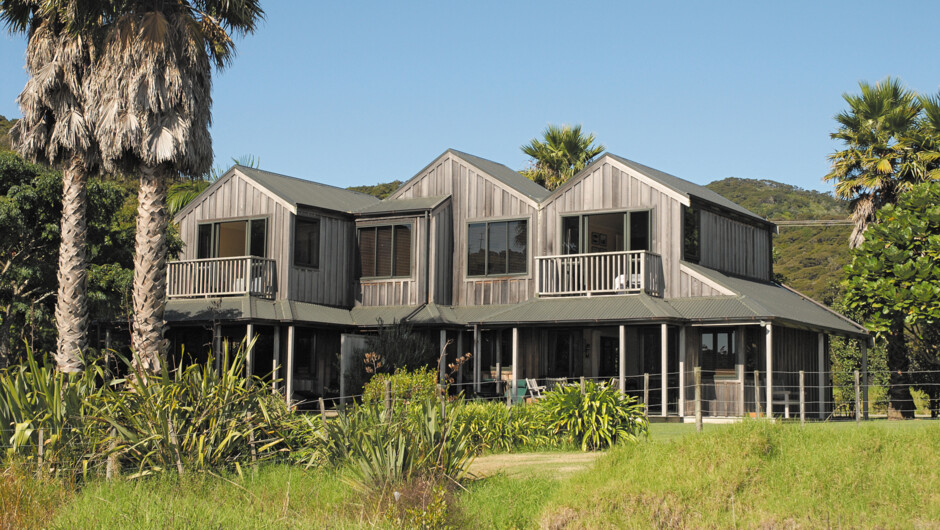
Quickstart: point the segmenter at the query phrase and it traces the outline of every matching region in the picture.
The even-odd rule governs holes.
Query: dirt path
[[[590,467],[593,463],[603,452],[543,452],[539,453],[522,453],[490,455],[477,458],[471,466],[470,471],[480,477],[489,476],[500,473],[513,477],[559,478]]]

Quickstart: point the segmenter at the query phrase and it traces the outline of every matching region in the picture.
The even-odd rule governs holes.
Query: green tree
[[[917,129],[922,108],[920,100],[915,93],[903,87],[899,80],[889,78],[874,85],[859,83],[861,95],[847,94],[842,96],[850,108],[834,117],[839,125],[837,131],[829,136],[844,143],[845,148],[830,155],[831,171],[823,178],[834,183],[837,197],[851,200],[852,217],[856,224],[849,242],[855,248],[862,242],[866,228],[874,221],[877,210],[894,202],[899,194],[927,177],[911,136]]]
[[[549,124],[543,133],[543,141],[534,138],[527,144],[521,147],[522,151],[531,158],[531,167],[522,171],[523,175],[550,190],[554,190],[583,169],[596,157],[606,150],[605,145],[594,145],[595,134],[582,134],[581,125],[571,126],[567,125],[559,126]]]
[[[87,258],[86,191],[87,181],[97,158],[97,151],[85,111],[85,94],[83,86],[91,64],[90,42],[78,37],[78,28],[70,23],[70,19],[59,15],[69,7],[63,1],[0,0],[0,18],[14,31],[27,33],[26,65],[29,78],[18,99],[23,116],[10,130],[13,147],[28,159],[46,164],[64,164],[60,247],[58,255],[58,286],[55,311],[58,337],[55,359],[59,370],[66,372],[80,371],[83,366],[83,356],[88,344]]]
[[[864,241],[853,253],[853,260],[846,268],[847,280],[845,302],[848,309],[864,316],[867,326],[887,346],[887,365],[890,372],[889,413],[912,417],[914,409],[908,387],[920,387],[931,397],[933,411],[940,403],[940,380],[936,375],[923,372],[940,370],[940,183],[922,183],[898,197],[897,205],[887,205],[877,213],[877,222],[869,226]]]
[[[258,0],[177,0],[162,2],[113,0],[79,12],[74,16],[92,21],[94,28],[88,33],[101,43],[86,84],[90,114],[105,170],[139,175],[139,183],[134,270],[132,343],[142,369],[155,373],[162,371],[165,349],[163,314],[165,307],[168,215],[166,205],[168,183],[182,174],[192,176],[206,174],[212,162],[212,148],[209,134],[212,70],[223,68],[234,57],[234,44],[230,33],[252,33],[263,14]]]

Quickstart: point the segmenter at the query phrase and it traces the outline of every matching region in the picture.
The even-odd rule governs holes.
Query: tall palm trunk
[[[132,339],[139,366],[145,372],[158,373],[162,370],[166,348],[164,337],[164,315],[166,296],[166,266],[167,254],[166,233],[168,226],[168,218],[166,210],[166,181],[163,168],[159,166],[145,166],[141,168],[136,235],[136,248],[134,268],[133,304],[134,309]]]
[[[81,371],[83,367],[83,354],[87,346],[88,311],[87,294],[87,263],[86,246],[87,236],[86,213],[86,192],[87,172],[80,157],[74,156],[63,173],[62,215],[58,267],[58,294],[55,313],[58,335],[55,359],[59,370],[68,373]]]

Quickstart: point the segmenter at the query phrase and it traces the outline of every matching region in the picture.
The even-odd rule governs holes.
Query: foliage
[[[550,190],[556,189],[587,166],[596,157],[607,149],[601,144],[594,144],[595,138],[594,133],[582,134],[581,125],[565,125],[561,126],[550,124],[542,134],[544,142],[534,137],[528,144],[521,147],[522,151],[531,158],[531,168],[522,171],[523,175]]]
[[[892,386],[910,383],[920,387],[930,395],[936,406],[940,404],[940,390],[933,379],[924,379],[922,374],[894,374],[911,370],[940,370],[940,232],[940,183],[919,184],[899,197],[896,205],[886,205],[877,215],[878,222],[869,226],[864,242],[854,251],[852,261],[846,269],[847,281],[846,306],[866,317],[866,324],[888,347],[888,369],[892,371]]]
[[[56,514],[56,510],[71,500],[74,494],[73,485],[66,481],[44,477],[36,477],[31,467],[19,462],[14,462],[0,470],[0,522],[0,528],[49,528]]]
[[[16,119],[10,120],[0,114],[0,152],[12,150],[10,132],[10,130],[17,121]]]
[[[548,448],[557,446],[563,441],[552,432],[547,422],[543,407],[539,404],[521,404],[510,407],[501,402],[470,402],[460,409],[458,421],[466,425],[473,445],[478,453],[491,452],[507,452]]]
[[[633,397],[622,393],[612,384],[588,381],[582,394],[580,385],[561,385],[546,393],[539,405],[545,409],[547,422],[553,433],[568,436],[572,442],[580,446],[582,451],[602,449],[627,442],[636,442],[640,436],[648,436],[648,423],[643,406]]]
[[[849,216],[849,205],[847,201],[834,197],[830,194],[812,190],[806,190],[792,185],[765,179],[750,179],[731,177],[709,183],[705,187],[742,206],[761,217],[773,220],[817,220],[821,219],[844,220]]]
[[[433,365],[438,357],[438,352],[426,335],[415,331],[410,323],[403,321],[386,324],[380,320],[376,334],[368,337],[365,350],[354,352],[349,362],[352,367],[347,373],[347,384],[349,389],[359,389],[371,378],[378,374],[390,374],[400,370],[416,371],[429,365]]]
[[[171,218],[177,214],[211,185],[227,172],[226,168],[216,165],[205,174],[191,179],[184,179],[169,186],[167,193],[167,209]],[[238,158],[232,157],[231,159],[234,164],[252,168],[260,168],[260,158],[252,155],[244,155]]]
[[[391,382],[391,397],[396,407],[405,406],[411,403],[416,403],[432,399],[438,395],[437,373],[425,366],[411,371],[403,368],[396,370],[393,374],[385,373],[375,374],[363,388],[362,401],[366,404],[384,404],[386,380]]]
[[[378,183],[374,185],[353,186],[346,189],[348,189],[374,196],[380,199],[385,199],[397,190],[404,183],[398,179],[393,181],[384,183]]]

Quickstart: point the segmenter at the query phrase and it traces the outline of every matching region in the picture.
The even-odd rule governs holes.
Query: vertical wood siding
[[[528,198],[494,178],[478,170],[452,153],[448,153],[433,163],[395,195],[397,199],[438,196],[451,196],[452,224],[451,250],[452,264],[434,283],[438,286],[448,278],[451,284],[450,303],[457,305],[480,305],[518,303],[528,299],[534,295],[534,252],[538,248],[537,208]],[[529,220],[529,244],[528,271],[527,275],[481,278],[468,278],[466,274],[467,222],[491,220],[500,218],[525,218]],[[446,226],[434,240],[437,245],[446,232]],[[440,255],[445,249],[431,249],[433,255]],[[441,287],[442,300],[447,298],[447,290]]]
[[[297,267],[293,265],[293,255],[286,256],[289,267],[288,295],[290,299],[299,301],[339,307],[348,307],[352,305],[356,278],[355,225],[352,219],[328,214],[321,210],[299,207],[298,214],[305,219],[318,219],[320,223],[320,251],[318,268]],[[293,225],[286,235],[286,246],[290,248],[293,242]]]
[[[799,415],[799,370],[806,372],[804,385],[807,417],[817,417],[820,402],[829,400],[827,396],[820,398],[818,390],[818,336],[817,332],[803,330],[773,325],[773,386],[774,392],[788,391],[790,396],[791,417]],[[826,371],[830,369],[828,365],[828,355],[826,355]],[[775,405],[775,410],[782,410],[780,405]],[[829,409],[824,403],[825,410]]]
[[[689,274],[681,269],[680,274],[678,294],[679,297],[699,297],[722,296],[726,296],[727,293],[706,282]]]
[[[356,223],[356,227],[379,226],[406,223],[412,225],[412,238],[411,277],[380,279],[360,279],[358,283],[357,299],[363,306],[389,306],[414,305],[425,302],[427,298],[425,288],[424,275],[429,257],[427,249],[427,222],[424,216],[418,217],[408,217],[361,220]],[[357,239],[354,231],[351,241],[356,244]]]
[[[701,210],[700,251],[701,255],[699,263],[704,266],[737,275],[766,281],[771,278],[771,235],[768,230],[740,222],[710,211]]]

